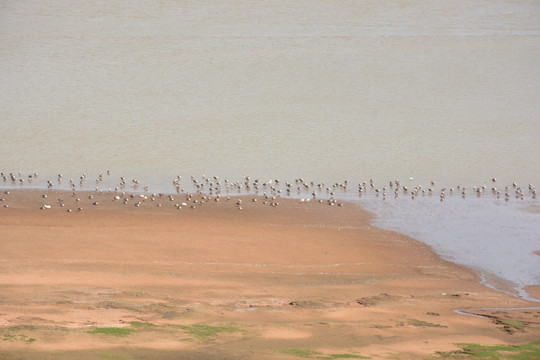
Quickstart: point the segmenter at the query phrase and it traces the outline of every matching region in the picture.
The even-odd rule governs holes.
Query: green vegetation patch
[[[216,326],[200,324],[196,324],[192,325],[175,325],[175,327],[185,330],[190,335],[200,340],[207,340],[215,337],[221,334],[242,333],[246,333],[246,331],[236,327],[226,326]]]
[[[360,355],[343,353],[331,354],[325,354],[315,350],[309,349],[287,348],[279,350],[280,353],[304,358],[315,359],[327,360],[340,359],[369,359],[369,357],[365,357]]]
[[[134,329],[127,328],[113,327],[97,327],[90,331],[88,331],[88,333],[93,334],[102,334],[112,336],[122,337],[123,336],[127,336],[132,333]]]
[[[12,332],[25,331],[25,330],[28,331],[37,330],[38,328],[38,326],[34,325],[19,325],[15,326],[12,326],[7,328],[7,330]]]
[[[17,338],[16,334],[4,334],[4,336],[3,340],[6,341],[15,341]]]
[[[510,334],[512,334],[516,331],[525,331],[526,329],[529,325],[529,323],[523,321],[506,319],[499,318],[494,320],[494,321],[497,325],[501,325],[503,326],[502,330],[509,333]]]
[[[419,327],[431,327],[446,328],[446,326],[438,324],[427,322],[422,320],[412,319],[408,319],[407,322],[407,324],[412,326]]]
[[[37,340],[37,339],[30,337],[24,334],[15,334],[9,333],[7,334],[3,334],[3,341],[18,341],[27,343],[31,343]]]
[[[31,343],[37,340],[36,338],[28,337],[26,335],[22,334],[20,335],[19,336],[20,340],[27,343]]]
[[[332,354],[326,355],[320,359],[369,359],[369,357],[361,356],[362,355],[349,354],[343,353],[345,354]]]
[[[285,354],[292,355],[305,358],[313,358],[313,357],[318,355],[322,355],[322,353],[314,350],[308,349],[286,348],[288,349],[282,349],[278,352]]]
[[[462,349],[450,352],[437,352],[438,358],[449,359],[470,359],[509,360],[513,359],[518,360],[533,360],[540,359],[540,341],[536,341],[528,344],[516,345],[484,345],[464,343],[456,344]]]

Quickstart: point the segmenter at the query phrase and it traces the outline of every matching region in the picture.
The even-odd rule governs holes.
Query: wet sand
[[[0,319],[1,356],[25,359],[169,358],[204,359],[297,359],[301,354],[319,357],[346,354],[357,357],[415,359],[434,356],[436,351],[458,350],[456,343],[519,344],[537,340],[540,335],[540,310],[538,305],[482,286],[475,272],[440,259],[426,245],[401,235],[369,226],[370,215],[348,203],[329,206],[327,202],[303,202],[291,199],[268,199],[258,196],[205,197],[180,194],[144,198],[114,193],[62,192],[47,190],[14,190],[6,194],[2,190],[0,208]],[[117,335],[95,333],[105,327],[123,328],[130,333]],[[529,326],[509,327],[507,320],[517,320]],[[481,316],[457,314],[456,309]]]

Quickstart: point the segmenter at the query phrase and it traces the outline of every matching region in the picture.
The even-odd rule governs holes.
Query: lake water
[[[352,183],[373,180],[379,187],[396,178],[426,187],[436,180],[438,190],[443,187],[491,185],[494,176],[500,189],[515,182],[524,189],[540,181],[540,1],[290,1],[90,1],[79,3],[59,1],[3,1],[0,5],[0,134],[0,172],[40,173],[41,182],[60,173],[77,178],[84,172],[96,176],[110,169],[116,180],[122,175],[166,190],[175,176],[216,176],[237,180],[248,174],[251,178],[343,182],[346,178]],[[376,214],[375,224],[421,239],[452,260],[501,276],[519,286],[540,283],[540,261],[531,251],[540,250],[539,205],[525,190],[526,200],[465,199],[437,201],[363,201],[359,203]],[[474,260],[465,256],[473,251],[478,254]]]

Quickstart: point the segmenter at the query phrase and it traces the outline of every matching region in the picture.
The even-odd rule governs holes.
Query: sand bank
[[[0,335],[3,339],[1,354],[16,354],[21,358],[101,358],[111,356],[126,358],[165,358],[286,359],[312,353],[312,357],[345,354],[383,358],[415,359],[457,349],[455,343],[510,344],[530,342],[539,338],[540,309],[512,310],[484,308],[519,308],[539,305],[482,286],[475,272],[440,259],[426,245],[396,233],[380,230],[369,225],[369,214],[347,203],[343,205],[256,196],[222,198],[179,195],[123,195],[112,193],[15,190],[1,196],[9,207],[0,207]],[[126,329],[124,333],[107,333],[109,327]],[[455,308],[482,316],[469,316],[456,313]],[[528,325],[508,327],[509,319]]]

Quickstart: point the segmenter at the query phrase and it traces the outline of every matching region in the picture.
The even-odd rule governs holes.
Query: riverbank
[[[4,340],[1,355],[16,354],[20,358],[164,358],[182,355],[187,358],[260,359],[287,359],[309,354],[313,357],[346,354],[356,357],[416,359],[458,349],[456,343],[505,344],[527,343],[539,339],[540,313],[537,304],[483,287],[476,272],[441,259],[426,245],[405,236],[373,227],[369,224],[370,214],[348,203],[335,203],[255,196],[172,195],[40,190],[12,190],[1,196],[8,207],[0,207],[0,286],[1,290],[0,333]],[[483,317],[458,314],[455,309],[477,314]]]

